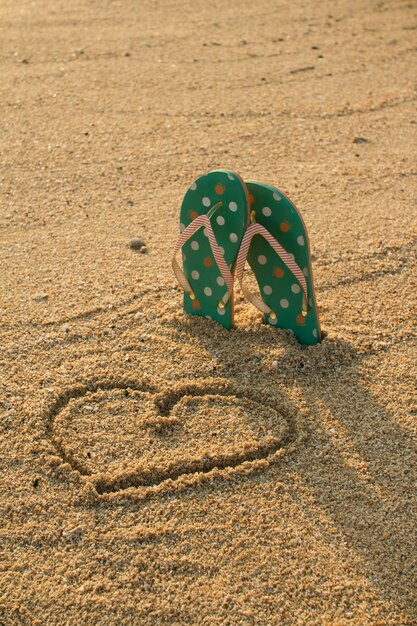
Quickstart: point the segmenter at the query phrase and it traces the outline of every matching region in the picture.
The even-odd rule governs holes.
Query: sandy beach
[[[409,625],[417,623],[416,548],[416,393],[416,50],[417,9],[414,3],[401,0],[272,2],[179,0],[37,2],[4,0],[0,7],[0,159],[0,625],[289,625]],[[211,321],[183,314],[182,293],[171,271],[171,254],[179,229],[179,209],[186,190],[196,177],[218,167],[279,187],[299,206],[308,229],[323,337],[320,345],[304,348],[287,332],[262,325],[259,314],[236,289],[235,329],[228,331]],[[140,237],[147,246],[144,254],[130,248],[131,238]]]

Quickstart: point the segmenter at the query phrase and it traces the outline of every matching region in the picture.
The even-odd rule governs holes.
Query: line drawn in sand
[[[191,382],[156,384],[150,381],[125,379],[93,381],[70,387],[61,393],[46,413],[48,436],[63,463],[67,463],[90,482],[101,497],[133,489],[143,497],[168,491],[179,491],[194,484],[220,477],[226,478],[233,474],[247,474],[267,467],[278,460],[287,446],[295,441],[296,433],[292,417],[279,404],[279,397],[262,394],[261,401],[255,389],[233,384],[226,380],[220,378]]]

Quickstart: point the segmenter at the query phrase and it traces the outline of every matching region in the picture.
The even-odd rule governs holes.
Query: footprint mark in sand
[[[214,474],[228,474],[267,466],[281,455],[283,446],[294,439],[292,421],[277,408],[277,398],[262,396],[262,403],[255,390],[242,389],[221,378],[192,383],[176,384],[173,389],[160,390],[151,383],[127,380],[94,382],[74,387],[62,394],[48,412],[49,435],[62,460],[91,481],[99,494],[108,494],[131,488],[162,491],[166,485],[171,489],[180,484],[198,482]]]

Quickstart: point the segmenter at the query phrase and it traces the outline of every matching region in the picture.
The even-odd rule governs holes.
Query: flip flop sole
[[[181,231],[200,215],[205,214],[213,207],[219,203],[210,220],[215,237],[223,253],[226,262],[232,274],[234,274],[236,260],[242,238],[248,224],[249,200],[245,185],[238,174],[224,170],[215,170],[197,179],[186,192],[181,208],[180,217],[180,227]],[[224,308],[219,308],[219,302],[228,290],[214,257],[205,229],[201,228],[182,247],[183,257],[183,270],[196,296],[193,301],[188,294],[184,293],[184,309],[186,313],[207,317],[221,324],[228,329],[232,328],[234,321],[233,293]]]
[[[267,229],[286,251],[292,255],[306,278],[309,307],[306,317],[302,316],[302,289],[297,279],[263,237],[255,235],[251,243],[248,255],[248,262],[254,272],[263,301],[278,315],[275,320],[266,315],[264,319],[269,324],[292,331],[300,343],[306,345],[313,345],[321,342],[321,334],[313,282],[309,242],[305,225],[299,212],[293,203],[279,190],[271,186],[247,180],[246,185],[249,193],[251,209],[256,215],[256,221]]]

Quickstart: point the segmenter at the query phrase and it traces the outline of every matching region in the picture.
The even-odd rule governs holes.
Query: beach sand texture
[[[416,4],[405,0],[266,2],[157,0],[91,2],[3,0],[0,6],[1,129],[0,328],[0,624],[182,624],[223,625],[416,624],[416,269]],[[179,208],[186,189],[197,176],[219,167],[280,187],[301,209],[311,240],[314,274],[324,339],[319,346],[301,348],[289,333],[261,325],[260,314],[236,293],[236,329],[229,332],[210,321],[182,314],[182,293],[171,272],[170,257],[179,226]],[[144,255],[128,247],[132,236],[142,237],[148,250]]]

